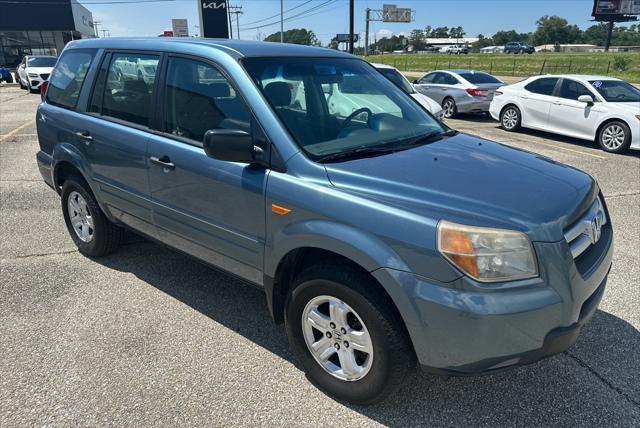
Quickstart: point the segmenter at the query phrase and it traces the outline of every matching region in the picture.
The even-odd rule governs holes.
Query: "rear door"
[[[522,122],[523,126],[541,129],[546,129],[548,126],[548,122],[551,106],[554,100],[554,94],[559,78],[553,77],[538,78],[526,85],[524,89],[517,95],[521,100],[521,104],[524,108],[522,115]]]
[[[149,177],[154,219],[161,240],[183,251],[255,283],[262,283],[262,268],[265,227],[265,205],[264,192],[268,171],[248,164],[216,160],[208,157],[202,147],[203,136],[209,129],[233,129],[256,133],[260,131],[243,99],[223,73],[211,62],[191,57],[169,56],[163,74],[163,95],[157,102],[161,109],[156,120],[161,131],[151,137],[148,153],[150,162]]]
[[[111,214],[122,222],[153,237],[155,230],[152,224],[152,213],[147,172],[147,147],[155,94],[155,73],[143,79],[135,74],[123,72],[130,64],[142,60],[157,67],[162,59],[159,53],[140,52],[109,52],[104,58],[97,76],[87,108],[87,114],[76,130],[83,152],[93,169],[91,178],[94,182],[99,193],[99,197]]]
[[[549,129],[554,132],[585,139],[594,139],[596,129],[602,110],[602,102],[595,102],[592,106],[577,100],[581,95],[589,95],[596,101],[599,99],[597,95],[582,83],[568,78],[563,78],[560,83],[558,92],[552,103],[549,118]]]

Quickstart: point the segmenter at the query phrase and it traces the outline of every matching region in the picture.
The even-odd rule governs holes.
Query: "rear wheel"
[[[521,112],[517,107],[513,106],[509,106],[502,110],[500,120],[501,124],[504,129],[508,131],[513,132],[519,130],[521,126]]]
[[[445,118],[450,118],[454,117],[457,113],[457,107],[454,99],[449,97],[444,99],[442,104],[443,112]]]
[[[82,178],[73,176],[65,180],[62,188],[61,197],[63,214],[67,228],[72,239],[80,252],[90,257],[100,257],[111,253],[116,250],[123,236],[123,229],[111,223],[102,212],[89,188]]]
[[[631,142],[631,132],[628,126],[624,122],[618,121],[614,121],[605,125],[601,130],[598,136],[598,141],[602,149],[605,151],[613,153],[624,153],[629,149]]]
[[[400,386],[407,374],[415,364],[415,356],[401,318],[387,297],[369,275],[348,265],[343,266],[326,264],[314,266],[306,270],[295,279],[293,290],[287,299],[285,320],[288,337],[294,354],[312,383],[336,398],[359,404],[370,404],[381,400]]]

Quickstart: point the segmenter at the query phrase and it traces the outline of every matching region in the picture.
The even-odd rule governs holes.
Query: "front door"
[[[149,177],[154,219],[161,240],[179,249],[246,279],[261,284],[265,225],[265,205],[264,192],[268,171],[248,164],[222,161],[207,157],[201,145],[205,132],[210,129],[235,129],[252,132],[252,119],[246,104],[225,77],[209,62],[173,56],[168,58],[166,67],[163,99],[159,101],[162,109],[162,133],[151,136],[148,152],[150,164]]]

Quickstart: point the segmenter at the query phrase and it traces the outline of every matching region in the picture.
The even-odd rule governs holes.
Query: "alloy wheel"
[[[512,108],[508,108],[503,114],[502,121],[503,126],[508,130],[514,129],[516,127],[518,120],[518,114],[516,110]]]
[[[94,234],[94,221],[86,201],[81,194],[73,190],[69,195],[67,205],[70,222],[78,238],[83,242],[88,243],[92,241]]]
[[[454,115],[455,111],[455,102],[451,99],[447,99],[444,103],[443,105],[444,115],[446,118],[450,118]]]
[[[371,369],[373,358],[373,346],[371,337],[362,319],[351,306],[339,299],[331,296],[324,295],[313,298],[306,306],[302,314],[302,328],[305,342],[311,354],[319,365],[329,374],[341,380],[348,381],[356,381],[362,379]]]
[[[602,133],[602,142],[605,147],[610,150],[616,150],[620,148],[624,143],[626,138],[625,130],[621,126],[613,124],[604,129]]]

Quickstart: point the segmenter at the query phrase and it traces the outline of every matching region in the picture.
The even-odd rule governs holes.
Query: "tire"
[[[408,373],[414,368],[416,359],[411,343],[401,318],[386,295],[369,275],[346,264],[324,264],[313,266],[303,272],[294,280],[292,292],[288,296],[285,309],[285,324],[292,351],[311,382],[329,395],[354,404],[371,404],[382,400],[401,386]],[[325,357],[312,355],[311,346],[323,342],[317,355],[324,351]],[[320,315],[314,328],[308,320],[310,311]],[[330,301],[343,311],[336,310],[334,318],[329,316]],[[350,361],[354,370],[343,370],[343,357],[345,362]],[[367,352],[353,351],[358,346]],[[347,320],[343,325],[339,320]]]
[[[450,97],[446,97],[442,102],[443,114],[445,118],[452,118],[456,116],[457,114],[457,107],[454,99]]]
[[[604,151],[612,153],[623,153],[629,150],[631,143],[631,131],[627,124],[621,121],[612,121],[603,126],[599,133],[597,139],[600,146]]]
[[[107,255],[116,250],[123,236],[123,230],[109,221],[102,212],[84,179],[77,176],[67,178],[62,186],[61,201],[64,219],[69,233],[80,253],[90,257],[99,257]],[[70,198],[76,203],[69,203]]]
[[[26,89],[26,87],[23,83],[21,77],[16,72],[16,78],[19,84],[21,90],[22,89]]]
[[[510,105],[503,109],[500,115],[500,122],[502,126],[506,131],[513,132],[518,131],[521,127],[521,112],[516,106]]]

